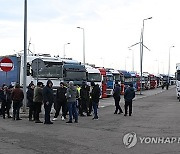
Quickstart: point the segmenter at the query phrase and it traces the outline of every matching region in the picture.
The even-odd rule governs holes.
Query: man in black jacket
[[[80,111],[80,115],[83,115],[83,111],[85,111],[88,117],[89,115],[90,117],[89,109],[89,105],[90,97],[89,93],[90,89],[88,85],[84,82],[83,81],[82,86],[80,90],[80,96],[82,107],[82,111]]]
[[[65,120],[67,111],[67,101],[66,96],[67,88],[65,87],[63,81],[62,83],[61,81],[60,86],[57,90],[56,96],[55,111],[56,109],[55,115],[53,121],[57,120],[58,115],[59,117],[59,113],[60,111],[62,106],[62,120]]]
[[[120,86],[117,81],[115,84],[114,92],[113,90],[113,95],[115,102],[115,106],[116,108],[114,114],[117,114],[118,110],[119,110],[119,113],[118,114],[120,114],[124,112],[122,110],[119,103],[120,101],[120,93],[121,91]]]
[[[93,120],[98,120],[99,116],[98,118],[98,110],[97,112],[99,100],[100,94],[100,90],[99,85],[95,85],[95,83],[93,82],[91,82],[91,86],[93,87],[91,94],[92,103],[94,112],[94,116]]]
[[[43,100],[45,111],[45,120],[44,124],[52,124],[54,123],[50,121],[50,114],[52,105],[54,101],[53,89],[52,88],[53,84],[51,80],[49,80],[48,79],[47,84],[43,89]]]
[[[133,86],[133,84],[130,84],[128,88],[126,90],[124,95],[125,103],[125,112],[124,116],[127,116],[128,108],[129,106],[129,116],[131,116],[132,112],[132,101],[135,96],[135,92]]]
[[[1,109],[3,117],[4,120],[5,118],[5,111],[7,114],[9,119],[10,118],[11,118],[9,111],[11,107],[12,102],[11,97],[11,91],[12,90],[8,89],[8,87],[4,84],[2,88],[1,90],[0,88],[0,99],[2,100]]]
[[[34,84],[30,84],[28,88],[27,94],[27,98],[28,102],[27,105],[29,108],[29,121],[34,121],[35,119],[35,105],[33,100],[34,94],[34,88],[35,88]],[[33,120],[32,118],[33,116]]]

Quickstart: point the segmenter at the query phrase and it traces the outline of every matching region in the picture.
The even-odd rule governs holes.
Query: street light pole
[[[170,73],[170,49],[176,46],[172,46],[170,47],[169,48],[169,61],[168,74],[168,83],[170,83],[170,77],[169,79]]]
[[[159,76],[159,60],[157,59],[153,61],[157,62],[158,68],[157,73]],[[154,71],[154,73],[155,73],[155,72]]]
[[[129,50],[131,50],[132,54],[132,70],[134,73],[134,52],[130,47]]]
[[[129,56],[125,57],[125,71],[126,69],[126,59],[130,58],[128,57]]]
[[[24,67],[23,71],[24,69],[23,74],[23,89],[24,97],[23,110],[25,113],[26,109],[26,103],[27,105],[26,96],[26,77],[27,73],[26,75],[27,71],[27,0],[25,0],[24,3]]]
[[[84,28],[80,27],[76,27],[83,30],[83,63],[85,66],[85,32]]]
[[[71,43],[67,43],[65,44],[64,45],[64,59],[66,55],[65,52],[65,46]]]
[[[141,80],[141,85],[140,90],[140,94],[142,94],[142,69],[143,55],[143,49],[144,45],[143,42],[144,44],[143,40],[144,26],[144,21],[147,20],[152,19],[152,17],[148,17],[150,18],[143,19],[143,26],[141,32],[140,43],[141,41],[140,46],[140,64],[141,78],[140,76]]]
[[[162,67],[161,69],[163,74],[164,74],[164,62],[162,60],[160,63]]]

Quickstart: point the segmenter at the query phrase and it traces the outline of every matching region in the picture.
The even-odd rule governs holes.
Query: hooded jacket
[[[120,94],[121,90],[119,83],[118,85],[117,83],[114,89],[113,94],[114,99],[119,99],[120,98]]]
[[[79,95],[77,89],[74,85],[70,85],[67,89],[67,93],[66,98],[67,96],[67,102],[76,102],[76,98],[80,97],[77,95]]]
[[[100,91],[99,85],[94,85],[91,93],[91,98],[93,102],[98,103],[99,102],[99,98],[101,94]]]
[[[128,87],[125,92],[124,95],[124,96],[125,101],[129,102],[127,101],[132,101],[132,100],[135,96],[135,92],[133,87]]]
[[[29,88],[27,92],[27,98],[28,102],[27,106],[29,106],[29,107],[33,105],[34,105],[33,98],[34,94],[34,90],[35,89]]]
[[[50,87],[49,86],[50,81],[52,83],[49,79],[47,82],[47,84],[43,89],[43,101],[44,103],[48,102],[52,104],[54,102],[54,98],[53,89]]]

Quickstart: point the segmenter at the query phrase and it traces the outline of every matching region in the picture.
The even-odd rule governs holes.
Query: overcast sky
[[[144,43],[151,51],[144,49],[143,71],[154,73],[158,73],[158,63],[159,65],[159,73],[168,73],[168,61],[169,49],[171,54],[171,73],[175,73],[175,64],[180,61],[179,53],[180,49],[179,43],[180,41],[180,24],[179,19],[180,13],[179,8],[180,4],[180,0],[28,0],[28,42],[31,38],[31,42],[30,51],[37,53],[49,53],[52,55],[59,55],[63,58],[64,44],[69,43],[71,44],[65,46],[66,57],[71,57],[76,60],[83,61],[83,46],[82,41],[83,35],[82,30],[75,27],[79,26],[85,28],[86,62],[99,66],[112,67],[118,69],[123,69],[132,70],[132,50],[134,53],[135,70],[139,72],[139,61],[140,49],[139,45],[133,47],[130,51],[128,47],[140,41],[140,36],[143,20],[149,17],[153,18],[145,21],[144,34]],[[23,50],[23,22],[24,0],[0,0],[0,55],[12,54]],[[175,48],[171,48],[174,44]]]

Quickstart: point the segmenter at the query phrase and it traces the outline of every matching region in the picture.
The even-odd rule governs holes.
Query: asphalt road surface
[[[66,124],[65,121],[61,121],[60,118],[52,125],[36,124],[33,122],[29,122],[25,115],[21,115],[24,119],[20,121],[12,121],[12,119],[3,119],[0,116],[0,154],[146,154],[180,154],[180,104],[176,98],[175,88],[171,88],[173,89],[160,91],[151,95],[148,95],[148,91],[142,98],[138,95],[133,104],[133,115],[125,117],[123,114],[119,115],[114,115],[113,98],[104,99],[99,110],[99,120],[92,120],[92,117],[79,117],[79,123]],[[124,104],[122,99],[121,104],[122,108]],[[108,105],[106,105],[106,100]]]

